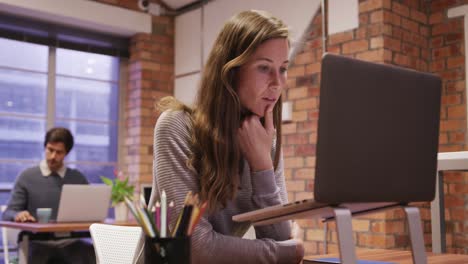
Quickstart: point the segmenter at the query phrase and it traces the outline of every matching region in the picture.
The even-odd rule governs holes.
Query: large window
[[[99,176],[112,176],[117,163],[119,95],[119,61],[117,57],[51,47],[0,38],[0,187],[4,191],[0,193],[0,204],[6,202],[11,187],[19,173],[26,168],[37,165],[44,156],[43,141],[46,130],[54,126],[61,126],[69,128],[75,137],[75,147],[66,159],[67,165],[78,169],[84,173],[91,182],[100,182]]]

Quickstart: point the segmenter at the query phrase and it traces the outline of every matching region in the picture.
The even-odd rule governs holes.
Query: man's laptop
[[[314,190],[314,199],[299,201],[285,205],[274,206],[234,216],[233,221],[251,221],[258,225],[267,224],[294,218],[304,218],[314,215],[327,218],[333,216],[332,206],[341,206],[349,208],[353,214],[362,213],[417,201],[430,201],[434,199],[437,161],[441,91],[441,79],[431,74],[424,73],[389,65],[371,63],[337,55],[325,54],[322,60],[322,66]]]
[[[111,192],[111,186],[105,185],[90,185],[64,184],[62,189],[57,218],[56,222],[101,222],[106,218],[110,204]]]

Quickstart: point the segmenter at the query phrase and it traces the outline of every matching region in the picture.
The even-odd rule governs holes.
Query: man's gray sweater
[[[61,192],[63,184],[88,184],[87,180],[78,170],[67,168],[65,175],[62,179],[58,174],[54,174],[47,176],[43,176],[39,166],[35,166],[24,171],[18,176],[8,203],[8,207],[2,216],[3,220],[13,221],[17,213],[24,210],[29,211],[36,219],[36,208],[52,208],[52,212],[51,219],[56,219]]]

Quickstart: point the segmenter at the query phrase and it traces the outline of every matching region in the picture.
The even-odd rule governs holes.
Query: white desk
[[[432,238],[432,247],[434,253],[442,253],[446,252],[445,216],[443,176],[443,171],[468,171],[468,151],[460,151],[458,152],[446,152],[438,154],[438,160],[436,182],[436,193],[434,201],[431,204],[431,216]]]

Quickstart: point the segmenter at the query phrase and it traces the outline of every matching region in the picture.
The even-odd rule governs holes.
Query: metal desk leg
[[[444,191],[443,178],[443,171],[438,171],[436,178],[436,188],[435,199],[431,203],[431,221],[432,243],[432,252],[438,254],[446,252],[445,219]]]
[[[334,208],[334,213],[336,218],[338,241],[340,256],[341,264],[355,264],[357,259],[356,255],[354,242],[353,237],[352,224],[352,220],[351,213],[349,209],[341,208]]]
[[[422,229],[422,224],[418,207],[403,207],[406,214],[409,228],[411,244],[413,261],[414,264],[427,264],[427,257],[425,249],[424,240]]]
[[[340,264],[356,264],[357,260],[353,236],[352,225],[352,219],[350,210],[346,208],[333,208],[334,212],[337,229],[337,234],[339,251],[340,259]],[[326,261],[321,261],[317,258],[314,263],[330,264],[332,262]]]
[[[28,260],[29,250],[29,237],[27,234],[23,234],[22,241],[19,243],[18,248],[19,246],[18,255],[19,264],[27,264]]]

